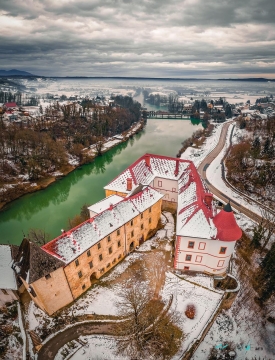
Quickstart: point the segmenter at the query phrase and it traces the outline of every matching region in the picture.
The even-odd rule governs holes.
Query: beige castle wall
[[[146,209],[143,213],[133,218],[133,222],[131,225],[131,221],[125,224],[126,234],[126,250],[127,254],[130,250],[132,242],[134,247],[135,248],[140,245],[140,239],[146,240],[150,230],[155,229],[157,225],[161,215],[161,206],[162,200],[160,200],[150,208]]]
[[[94,281],[94,278],[98,279],[113,267],[129,253],[130,249],[130,245],[133,241],[133,248],[136,248],[140,244],[139,241],[143,235],[145,241],[150,230],[156,228],[161,214],[161,206],[162,200],[160,200],[150,208],[152,209],[146,209],[143,214],[143,218],[140,214],[132,219],[133,223],[131,226],[131,221],[127,223],[119,229],[120,232],[118,236],[117,229],[100,241],[100,248],[98,248],[98,243],[94,245],[76,259],[66,266],[64,270],[69,283],[74,298],[78,297],[90,287]],[[93,266],[91,269],[89,264],[92,260]],[[78,260],[79,265],[76,264],[75,260]],[[82,277],[78,275],[81,270]],[[102,254],[102,260],[98,257]],[[109,251],[110,247],[112,250],[111,254]],[[108,236],[110,236],[110,241],[108,241]],[[88,256],[88,251],[90,251],[90,256]]]
[[[116,195],[124,197],[128,194],[126,193],[120,192],[112,190],[110,190],[106,189],[105,192],[105,197],[107,197],[111,195]]]
[[[89,288],[93,282],[94,278],[99,278],[114,266],[124,257],[125,247],[125,240],[124,227],[119,228],[120,234],[118,234],[116,230],[111,233],[99,242],[94,245],[69,264],[64,269],[74,297],[75,299]],[[80,278],[78,274],[81,270],[82,275]],[[90,262],[92,262],[92,268],[90,268]],[[75,264],[78,259],[79,265]],[[108,241],[108,236],[110,236],[110,241]],[[88,251],[90,251],[90,256],[88,256]],[[100,260],[100,255],[102,255],[102,260]],[[98,248],[98,244],[100,244],[100,248]],[[118,245],[120,240],[120,246]],[[111,248],[111,254],[109,251]]]
[[[74,300],[71,293],[68,283],[65,276],[63,268],[59,268],[50,274],[50,278],[46,279],[47,278],[43,277],[31,284],[28,283],[22,279],[23,283],[26,288],[32,287],[37,296],[33,296],[32,293],[29,293],[31,297],[38,307],[45,311],[50,315],[51,315],[58,310],[72,302]]]

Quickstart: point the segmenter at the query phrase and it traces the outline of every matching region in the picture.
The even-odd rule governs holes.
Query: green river
[[[20,244],[23,237],[23,233],[27,235],[29,228],[39,228],[45,230],[53,238],[61,234],[61,229],[68,229],[68,219],[79,213],[82,205],[86,203],[90,205],[98,201],[104,197],[104,192],[103,187],[139,157],[146,153],[153,153],[175,157],[181,146],[181,142],[191,136],[192,133],[201,127],[201,125],[194,125],[188,120],[170,120],[148,120],[145,129],[127,142],[120,144],[106,153],[101,157],[96,158],[93,163],[85,165],[71,173],[62,179],[54,183],[44,190],[34,193],[26,195],[8,205],[4,210],[0,212],[0,243],[5,244]]]

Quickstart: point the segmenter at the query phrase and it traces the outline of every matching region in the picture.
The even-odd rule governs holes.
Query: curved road
[[[116,335],[116,322],[107,321],[101,323],[97,322],[93,322],[78,324],[75,325],[70,328],[65,329],[61,332],[57,334],[52,338],[47,341],[43,346],[38,353],[38,360],[54,360],[55,357],[59,349],[69,342],[78,338],[82,335],[91,335],[95,334],[110,335]]]
[[[224,124],[221,133],[219,141],[217,145],[206,157],[198,167],[198,171],[199,173],[206,183],[209,189],[217,198],[226,203],[230,200],[232,207],[236,210],[244,214],[254,221],[260,222],[261,218],[259,215],[248,209],[231,198],[219,190],[208,181],[206,174],[206,170],[210,164],[219,154],[222,150],[224,146],[226,139],[228,129],[232,121]],[[259,206],[260,204],[252,199],[249,198],[249,201],[252,201]],[[244,194],[239,195],[248,199],[248,197]],[[231,187],[236,194],[237,194],[236,189]],[[230,186],[229,182],[227,185]]]

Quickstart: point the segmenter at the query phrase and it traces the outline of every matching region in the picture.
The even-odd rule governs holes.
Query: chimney
[[[132,178],[127,178],[127,191],[131,191],[132,189]]]
[[[212,205],[213,194],[209,193],[205,193],[204,196],[204,201],[208,207],[211,207]]]
[[[179,161],[177,158],[176,163],[176,164],[175,173],[174,171],[175,176],[178,176],[179,170]]]
[[[109,208],[111,210],[113,210],[113,204],[111,202]],[[127,180],[127,191],[128,189],[128,178]]]
[[[150,167],[150,155],[146,154],[145,157],[145,161],[147,166]]]

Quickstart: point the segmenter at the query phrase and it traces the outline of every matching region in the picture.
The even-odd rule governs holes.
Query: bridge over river
[[[170,113],[162,111],[146,111],[148,120],[149,119],[183,119],[190,120],[190,116],[186,115],[187,114],[177,113]]]

